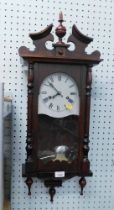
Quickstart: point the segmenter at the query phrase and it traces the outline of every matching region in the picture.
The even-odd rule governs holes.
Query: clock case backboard
[[[52,24],[42,31],[38,33],[34,33],[29,35],[32,40],[35,47],[35,51],[31,51],[27,48],[23,46],[19,48],[19,55],[28,62],[28,97],[27,132],[27,141],[26,139],[27,147],[26,145],[27,156],[22,172],[23,177],[27,177],[26,182],[28,186],[29,191],[29,195],[31,194],[30,189],[32,182],[32,177],[44,178],[45,182],[45,185],[50,188],[51,201],[53,201],[53,197],[55,193],[54,186],[61,186],[64,179],[70,178],[74,176],[82,176],[79,182],[81,187],[81,194],[83,194],[83,188],[86,183],[85,176],[92,176],[92,173],[90,169],[90,161],[88,160],[89,144],[89,129],[90,107],[91,88],[92,78],[92,69],[93,65],[99,64],[101,60],[99,51],[95,51],[91,54],[86,54],[85,49],[88,45],[88,44],[94,40],[84,35],[79,31],[75,25],[73,25],[72,30],[72,34],[68,38],[67,43],[63,43],[62,39],[66,33],[66,28],[62,25],[63,19],[62,14],[60,14],[59,19],[60,25],[56,29],[56,34],[58,37],[58,42],[54,43],[54,38],[51,33],[53,25]],[[44,79],[50,74],[54,73],[57,72],[61,72],[65,73],[69,75],[75,80],[79,90],[80,104],[80,112],[79,116],[74,119],[76,119],[77,127],[76,131],[73,131],[75,135],[77,135],[76,141],[78,141],[78,154],[76,159],[69,164],[65,161],[49,161],[46,165],[40,160],[39,160],[37,155],[38,151],[38,145],[40,141],[39,136],[39,130],[40,122],[38,114],[38,95],[41,84]],[[55,177],[55,171],[65,171],[64,177]],[[47,40],[48,41],[52,42],[53,50],[46,49],[46,44]],[[71,42],[75,45],[75,49],[72,51],[69,50],[69,46]],[[48,132],[45,132],[45,137],[48,142]]]

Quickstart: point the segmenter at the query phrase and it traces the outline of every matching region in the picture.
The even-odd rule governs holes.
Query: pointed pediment
[[[42,59],[46,61],[46,62],[50,62],[50,58],[52,62],[61,62],[59,61],[65,62],[69,62],[71,61],[75,63],[80,63],[82,62],[88,64],[95,65],[93,64],[98,64],[103,59],[100,59],[100,53],[99,51],[95,51],[90,54],[86,54],[85,50],[89,44],[93,41],[93,38],[91,38],[85,35],[79,31],[76,25],[73,25],[71,34],[68,38],[67,43],[66,43],[62,40],[66,33],[66,28],[63,24],[63,16],[59,16],[59,23],[58,28],[57,26],[55,30],[55,34],[58,38],[58,40],[55,44],[54,39],[54,37],[52,33],[53,23],[48,26],[43,30],[37,33],[30,33],[29,36],[33,41],[33,43],[35,47],[34,51],[29,50],[27,47],[23,46],[19,49],[19,52],[20,56],[26,59],[35,61],[37,60],[41,61]],[[71,42],[75,46],[73,51],[70,51],[69,47]],[[50,42],[52,47],[51,49],[47,49],[46,44],[48,42]]]

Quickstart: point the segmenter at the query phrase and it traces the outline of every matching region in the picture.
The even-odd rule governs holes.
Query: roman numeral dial
[[[41,85],[39,94],[38,99],[39,104],[38,107],[39,107],[38,110],[39,115],[41,113],[46,114],[52,117],[57,117],[55,118],[64,117],[70,115],[79,115],[79,97],[78,88],[74,79],[68,75],[64,73],[53,73],[55,74],[51,74],[44,79]]]

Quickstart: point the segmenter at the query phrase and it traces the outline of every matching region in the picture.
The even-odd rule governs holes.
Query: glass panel
[[[66,161],[69,163],[70,163],[77,158],[78,146],[79,140],[78,142],[79,136],[79,127],[78,129],[79,122],[78,124],[79,117],[77,116],[69,116],[64,118],[58,119],[54,118],[44,115],[39,115],[39,133],[38,152],[38,158],[44,162],[45,164],[49,162],[50,160],[55,161],[57,160],[62,161]]]
[[[64,161],[70,163],[75,160],[76,160],[78,151],[79,135],[79,107],[80,101],[78,88],[74,79],[66,73],[59,72],[51,74],[44,79],[41,85],[38,98],[38,106],[39,122],[38,153],[38,159],[42,160],[45,164],[51,161]]]

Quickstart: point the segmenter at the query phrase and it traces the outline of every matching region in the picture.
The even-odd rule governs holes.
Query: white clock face
[[[68,75],[64,73],[55,73],[50,75],[44,79],[41,85],[38,98],[38,114],[44,114],[48,115],[52,117],[58,118],[65,117],[71,115],[79,115],[79,97],[78,88],[75,81]]]

